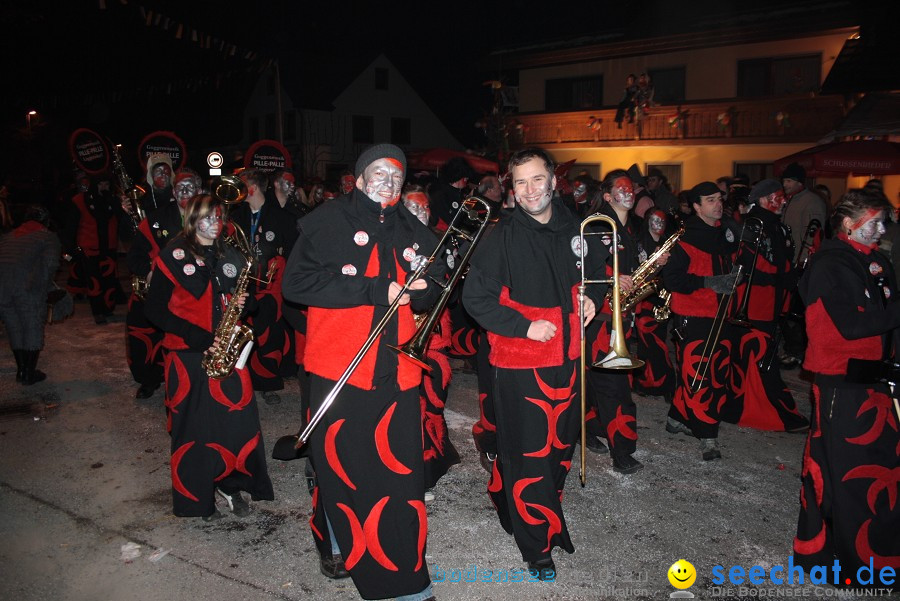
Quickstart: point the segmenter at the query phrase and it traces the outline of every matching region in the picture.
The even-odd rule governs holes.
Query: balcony
[[[844,117],[843,97],[839,96],[805,96],[771,99],[703,102],[687,102],[678,106],[662,105],[653,107],[630,124],[625,119],[620,130],[614,120],[616,109],[570,112],[517,114],[509,116],[510,145],[515,148],[531,145],[550,146],[561,148],[599,145],[614,146],[690,144],[725,144],[815,142],[834,129]]]

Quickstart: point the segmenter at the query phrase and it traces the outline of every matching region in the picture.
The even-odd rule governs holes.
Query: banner
[[[99,175],[108,169],[110,161],[110,151],[105,141],[98,133],[86,128],[79,128],[72,133],[69,139],[69,148],[70,154],[77,168],[89,175]]]
[[[186,147],[184,143],[177,135],[172,132],[164,131],[158,131],[149,134],[143,138],[137,148],[138,152],[138,158],[143,169],[146,170],[146,161],[150,155],[159,153],[168,154],[172,161],[175,173],[187,164],[187,158]]]
[[[278,141],[265,139],[258,141],[252,145],[245,154],[244,163],[245,168],[258,169],[264,172],[269,173],[282,169],[290,169],[292,165],[291,157],[289,151]]]

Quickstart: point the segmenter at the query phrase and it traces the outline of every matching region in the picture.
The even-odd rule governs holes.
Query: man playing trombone
[[[435,260],[425,275],[404,288],[405,279],[433,254],[436,236],[399,202],[406,171],[406,158],[402,150],[392,144],[378,144],[365,149],[356,163],[356,187],[347,195],[319,207],[299,221],[300,236],[287,261],[282,286],[285,299],[309,306],[304,368],[310,373],[310,410],[315,413],[341,380],[347,383],[309,437],[309,454],[318,482],[313,494],[312,534],[321,557],[320,570],[331,579],[350,576],[364,599],[432,600],[430,577],[425,559],[427,526],[424,492],[422,424],[419,396],[422,368],[387,347],[404,343],[415,333],[413,312],[427,311],[439,295],[446,272],[443,261]],[[373,329],[391,309],[395,311],[371,346],[364,350]],[[364,355],[346,380],[347,368],[361,351]]]
[[[690,198],[696,214],[685,220],[685,232],[673,249],[668,262],[663,269],[664,288],[671,292],[671,308],[678,338],[677,353],[680,373],[673,402],[668,415],[666,430],[671,434],[683,433],[700,439],[703,460],[721,459],[717,441],[719,425],[718,409],[729,397],[728,358],[728,344],[719,344],[728,309],[738,276],[732,269],[739,234],[732,223],[722,223],[723,204],[721,191],[715,183],[706,181],[690,189]]]
[[[511,155],[509,167],[517,208],[498,222],[473,257],[463,294],[464,308],[487,330],[490,347],[498,455],[487,487],[503,528],[513,536],[530,570],[542,580],[553,580],[556,572],[551,553],[555,546],[574,553],[561,506],[562,491],[580,430],[579,385],[580,330],[578,296],[582,260],[592,267],[584,271],[594,279],[602,276],[608,252],[602,244],[593,241],[582,249],[579,221],[555,194],[554,161],[540,148],[526,148]],[[585,289],[584,319],[590,322],[604,297],[606,285]]]

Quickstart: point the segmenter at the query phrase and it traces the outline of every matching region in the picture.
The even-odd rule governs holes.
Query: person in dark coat
[[[44,345],[44,326],[47,315],[47,296],[60,261],[61,244],[57,235],[48,229],[50,219],[48,211],[42,207],[32,206],[26,211],[24,223],[13,230],[0,236],[0,319],[4,323],[7,336],[17,364],[16,381],[24,385],[30,385],[44,380],[47,376],[36,368],[40,352]]]

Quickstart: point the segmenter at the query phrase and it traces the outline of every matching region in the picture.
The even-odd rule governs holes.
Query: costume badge
[[[864,291],[865,295],[867,298],[871,298],[870,294],[868,290],[869,289],[865,289]]]
[[[889,299],[891,296],[891,292],[888,286],[883,286],[883,290],[885,299]]]
[[[648,256],[646,251],[642,247],[639,252],[639,262],[643,263],[647,260]]]
[[[415,258],[416,254],[414,248],[408,247],[403,251],[402,255],[405,260],[411,262]]]
[[[584,240],[584,245],[582,249],[582,240],[580,236],[574,236],[570,242],[571,249],[576,257],[583,257],[587,255],[588,249],[587,240]]]
[[[414,250],[418,250],[419,248],[419,247],[418,243],[413,243],[412,247]]]
[[[197,265],[202,267],[205,266],[205,262],[201,259],[197,259],[196,261]]]
[[[185,254],[184,250],[180,248],[175,248],[177,249],[174,249],[172,254],[175,259],[180,261],[184,259],[185,255]]]
[[[454,269],[455,263],[455,257],[451,254],[447,254],[446,259],[446,263],[449,269]]]
[[[225,263],[222,267],[223,272],[228,278],[233,278],[237,276],[237,269],[235,265],[231,263]]]
[[[353,239],[355,243],[359,246],[364,246],[368,243],[369,239],[367,232],[361,230],[356,232]]]
[[[168,231],[164,229],[162,231],[162,235],[164,236],[168,236]]]
[[[726,228],[725,232],[725,236],[726,240],[730,243],[733,243],[735,239],[734,234],[731,230],[730,228]]]
[[[428,257],[421,255],[416,255],[410,263],[412,271],[415,271],[422,267],[426,265],[428,261]]]
[[[872,261],[869,266],[869,270],[872,275],[876,276],[880,275],[883,271],[883,269],[879,263]]]
[[[275,234],[274,232],[270,230],[265,232],[265,238],[267,242],[272,242],[275,238]]]
[[[159,227],[160,227],[158,222],[153,222],[155,223],[151,226],[154,228],[159,229]]]
[[[342,274],[347,275],[353,276],[357,274],[357,268],[351,264],[345,264],[341,269]]]
[[[457,210],[459,207],[459,202],[454,201],[451,205],[454,210]]]
[[[183,270],[186,275],[190,276],[194,274],[196,270],[196,268],[193,264],[189,263],[185,265],[184,264]]]

